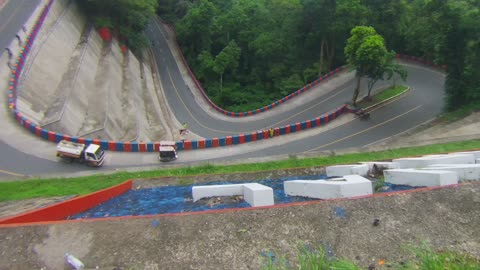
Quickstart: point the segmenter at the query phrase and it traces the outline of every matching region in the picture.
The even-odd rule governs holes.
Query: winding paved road
[[[168,164],[159,164],[156,153],[125,153],[109,152],[105,167],[97,169],[87,168],[79,164],[65,165],[52,158],[54,149],[52,143],[44,142],[31,136],[32,151],[19,151],[1,141],[0,146],[1,155],[0,168],[0,179],[10,179],[25,175],[58,175],[65,174],[78,175],[111,171],[125,168],[151,166],[155,167],[203,161],[230,160],[286,154],[293,154],[306,152],[364,146],[405,131],[434,118],[441,112],[444,95],[444,75],[438,71],[418,65],[406,63],[409,74],[407,84],[412,87],[409,93],[390,103],[377,108],[372,112],[370,121],[361,121],[352,117],[333,128],[316,128],[311,131],[303,132],[238,146],[182,152],[179,160]],[[333,90],[316,95],[301,104],[296,104],[302,99],[298,98],[269,112],[249,118],[229,118],[212,114],[212,109],[202,107],[196,100],[194,95],[183,79],[180,70],[167,42],[171,38],[160,23],[154,23],[148,28],[147,32],[154,45],[154,50],[159,73],[166,98],[178,120],[189,123],[189,129],[203,137],[217,137],[260,130],[268,127],[285,125],[315,118],[340,106],[350,99],[355,83],[347,74],[334,78],[310,91],[321,91],[326,85],[335,86]],[[10,22],[9,26],[2,26],[6,29],[15,29],[22,26],[22,20]]]

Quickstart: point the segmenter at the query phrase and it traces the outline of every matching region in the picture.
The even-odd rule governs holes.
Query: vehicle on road
[[[166,162],[176,160],[178,157],[176,150],[176,143],[173,141],[160,141],[159,152],[159,160],[163,162]]]
[[[56,155],[62,159],[65,163],[71,163],[76,160],[82,163],[86,163],[87,166],[98,167],[102,166],[104,162],[105,157],[105,153],[98,144],[89,144],[89,145],[62,140],[57,145],[57,151]]]

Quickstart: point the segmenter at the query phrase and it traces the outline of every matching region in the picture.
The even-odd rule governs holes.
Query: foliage
[[[369,25],[377,30],[360,51],[364,61],[354,63],[366,67],[359,72],[370,79],[371,88],[378,80],[392,78],[395,85],[398,77],[405,78],[405,71],[394,61],[380,61],[384,45],[389,56],[394,51],[422,57],[427,61],[448,65],[446,88],[447,95],[446,104],[447,110],[455,110],[464,105],[478,103],[480,99],[480,56],[480,25],[480,2],[468,0],[239,0],[216,0],[182,1],[160,0],[160,13],[175,24],[182,49],[188,61],[213,100],[227,100],[223,93],[226,91],[236,96],[244,96],[238,102],[232,99],[224,104],[226,109],[233,111],[245,111],[263,106],[281,98],[320,76],[331,69],[357,59],[347,55],[354,51],[342,51],[352,30],[357,26]],[[233,39],[240,50],[237,68],[226,69],[223,77],[218,66],[205,64],[201,55],[209,55],[214,59]],[[351,48],[360,49],[360,43]],[[374,58],[364,58],[371,54]]]
[[[158,5],[157,0],[91,0],[89,1],[77,0],[77,3],[84,9],[86,13],[95,24],[97,28],[107,27],[108,28],[115,31],[121,39],[121,41],[126,43],[132,50],[138,50],[144,47],[148,44],[146,37],[143,32],[153,15],[155,15]]]
[[[456,269],[461,270],[469,270],[480,269],[480,262],[474,258],[466,254],[462,254],[452,251],[448,250],[442,251],[437,252],[433,251],[431,247],[424,243],[420,246],[410,246],[406,248],[411,251],[410,252],[415,255],[415,258],[405,264],[396,267],[396,269],[403,270],[418,269],[441,270],[447,269],[452,270]]]
[[[466,254],[462,254],[450,251],[443,251],[437,252],[432,250],[430,246],[424,244],[420,246],[411,246],[407,248],[416,256],[409,261],[395,264],[391,263],[385,264],[389,269],[402,270],[427,269],[430,270],[443,270],[447,269],[470,270],[479,269],[480,262],[474,258]],[[327,269],[357,270],[362,269],[349,260],[336,258],[328,254],[322,246],[318,245],[313,248],[301,244],[297,251],[298,263],[295,267],[289,267],[289,261],[283,256],[279,257],[273,256],[264,259],[264,270],[298,269],[303,270],[311,270],[316,269],[320,270]],[[373,264],[367,269],[375,269],[375,264]],[[384,260],[381,260],[380,265],[384,265]]]
[[[375,82],[383,77],[385,67],[392,58],[391,54],[388,53],[383,38],[379,35],[377,33],[373,27],[361,26],[357,26],[351,30],[351,36],[347,41],[344,51],[349,65],[356,70],[357,83],[352,100],[352,104],[356,106],[356,101],[360,91],[361,81],[362,77],[366,76],[370,77],[372,82]],[[369,94],[370,96],[370,91],[374,84],[369,84]]]

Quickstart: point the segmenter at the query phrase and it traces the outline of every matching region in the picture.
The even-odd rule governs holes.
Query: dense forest
[[[121,29],[134,48],[146,43],[139,30],[147,24],[153,8],[163,20],[175,26],[179,43],[192,69],[213,101],[220,106],[231,111],[243,111],[263,106],[292,92],[333,68],[349,63],[345,53],[345,47],[354,27],[362,25],[371,26],[383,40],[388,52],[399,52],[423,57],[429,61],[448,65],[446,85],[447,96],[446,109],[451,111],[463,107],[480,108],[480,52],[480,0],[157,0],[94,0],[83,1],[89,14],[95,14],[97,27],[110,23],[109,27]]]

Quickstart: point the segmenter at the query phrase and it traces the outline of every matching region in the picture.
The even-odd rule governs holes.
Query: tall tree
[[[351,32],[351,36],[348,40],[344,51],[349,65],[356,70],[356,74],[357,82],[352,99],[352,103],[355,107],[360,90],[362,76],[368,76],[373,77],[378,76],[380,68],[384,66],[388,60],[388,52],[385,46],[383,38],[379,35],[378,35],[373,27],[361,26],[354,27]]]

